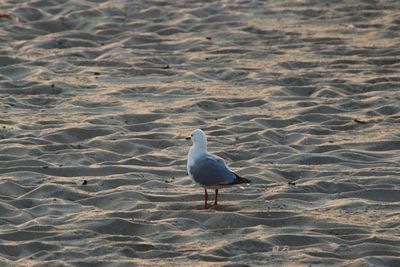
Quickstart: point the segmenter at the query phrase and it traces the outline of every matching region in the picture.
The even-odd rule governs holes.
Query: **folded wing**
[[[205,186],[228,185],[232,184],[236,184],[235,180],[237,179],[237,175],[230,171],[226,165],[223,160],[217,157],[213,157],[212,155],[207,155],[198,159],[194,163],[190,168],[190,172],[194,180],[198,183]]]

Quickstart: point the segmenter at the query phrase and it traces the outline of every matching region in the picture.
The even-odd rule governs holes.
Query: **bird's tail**
[[[240,184],[247,183],[251,183],[251,181],[238,175],[235,173],[233,174],[237,177],[236,178],[233,183],[234,184]]]

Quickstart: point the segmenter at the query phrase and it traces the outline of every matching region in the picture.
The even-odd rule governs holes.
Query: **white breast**
[[[196,159],[201,156],[206,152],[201,151],[197,151],[192,149],[194,147],[191,147],[190,151],[189,149],[187,164],[187,171],[190,177],[192,178],[192,174],[190,173],[190,169],[193,165]]]

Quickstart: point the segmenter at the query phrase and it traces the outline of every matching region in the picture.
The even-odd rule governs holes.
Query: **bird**
[[[208,194],[207,189],[211,189],[215,190],[214,206],[218,205],[218,190],[222,188],[242,184],[246,184],[251,183],[251,181],[238,175],[229,169],[224,160],[220,157],[207,152],[207,139],[205,134],[200,128],[192,131],[190,136],[186,137],[186,140],[191,140],[193,145],[189,148],[187,163],[187,171],[191,179],[198,185],[204,188],[205,194],[204,208],[207,209],[208,205]]]

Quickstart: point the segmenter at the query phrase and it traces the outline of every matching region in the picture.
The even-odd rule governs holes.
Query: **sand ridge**
[[[399,2],[387,0],[349,1],[207,1],[56,1],[40,0],[20,2],[4,0],[0,14],[0,263],[4,266],[310,266],[400,266],[399,208],[400,204],[400,94],[400,37]],[[238,174],[252,180],[251,187],[220,190],[220,206],[202,210],[203,190],[195,186],[186,175],[186,155],[190,145],[183,138],[195,128],[201,128],[208,134],[210,151],[224,158]]]

